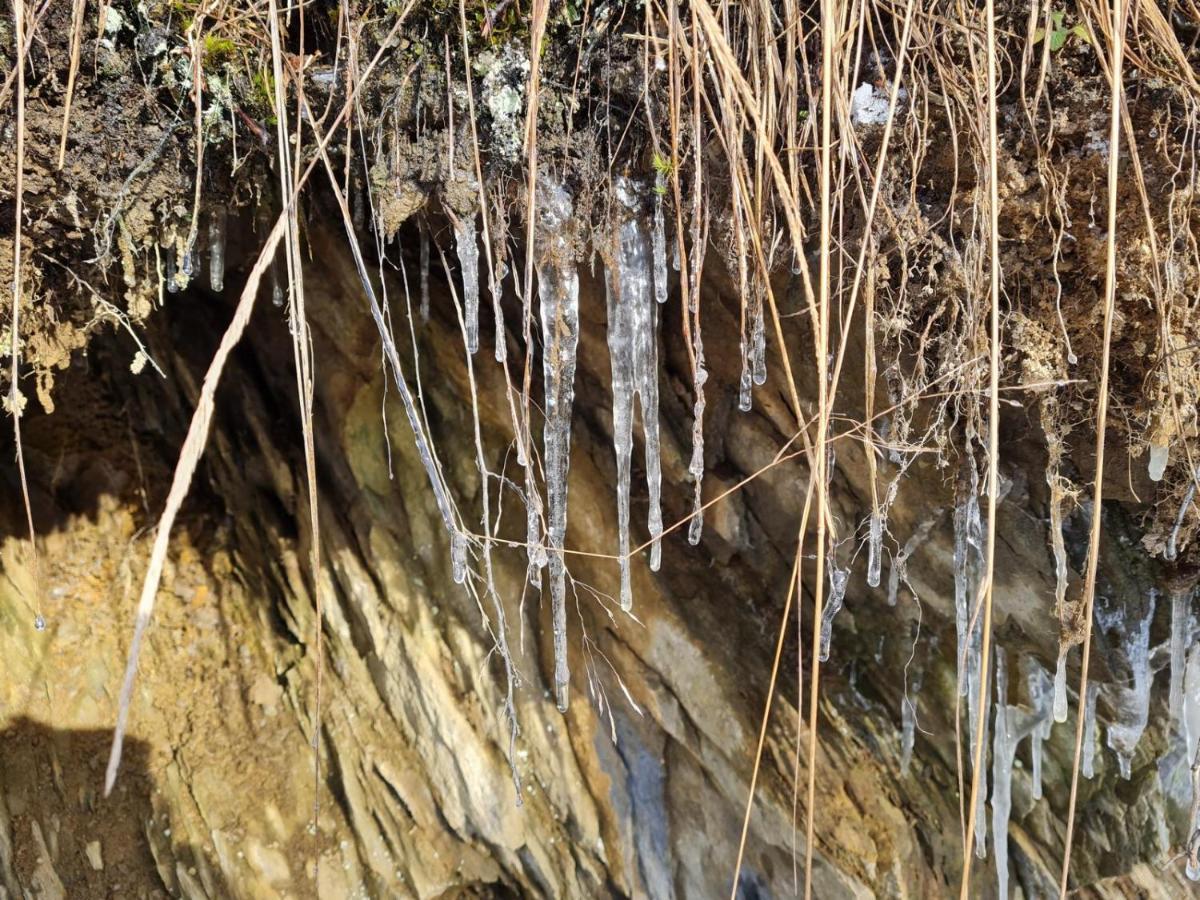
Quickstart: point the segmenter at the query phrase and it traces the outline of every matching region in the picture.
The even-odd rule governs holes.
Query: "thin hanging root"
[[[315,156],[295,182],[295,188],[270,233],[248,278],[231,321],[211,362],[181,451],[163,513],[159,520],[156,536],[139,601],[134,632],[119,699],[118,718],[105,779],[105,797],[111,793],[119,767],[143,635],[151,619],[168,547],[171,528],[186,495],[206,441],[214,409],[214,396],[229,354],[241,338],[253,310],[260,281],[273,260],[276,249],[286,230],[288,208],[297,201],[295,195],[303,186],[317,164]],[[323,150],[352,108],[356,93],[365,84],[404,23],[417,0],[409,0],[358,82],[348,94],[340,112],[317,145],[318,150]]]
[[[1122,81],[1125,27],[1125,9],[1122,0],[1113,0],[1110,75],[1111,89],[1110,110],[1111,114],[1108,177],[1108,192],[1104,326],[1097,408],[1096,447],[1096,467],[1082,609],[1084,630],[1079,698],[1082,705],[1087,694],[1093,611],[1100,539],[1108,397],[1109,365],[1115,304],[1116,274],[1116,244],[1119,147],[1122,113]],[[1085,718],[1081,707],[1077,719],[1074,756],[1059,898],[1066,898],[1068,885]]]
[[[22,266],[21,251],[23,214],[25,123],[25,55],[23,51],[16,62],[16,127],[15,160],[13,266],[11,322],[11,359],[9,404],[13,422],[15,446],[24,507],[27,521],[34,578],[35,627],[39,630],[46,628],[41,606],[41,575],[24,458],[20,422],[23,404],[18,385],[20,365],[19,315],[22,292]],[[19,48],[25,47],[25,0],[14,0],[15,45]]]

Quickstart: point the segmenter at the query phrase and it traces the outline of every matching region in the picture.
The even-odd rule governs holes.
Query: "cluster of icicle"
[[[613,398],[613,441],[616,460],[620,602],[623,611],[632,610],[630,503],[635,398],[642,420],[649,503],[650,568],[657,571],[661,562],[662,517],[658,377],[658,306],[668,299],[667,246],[661,192],[654,192],[653,215],[648,217],[646,186],[629,178],[614,178],[613,231],[604,262]],[[523,448],[518,440],[518,461],[526,470],[528,580],[540,589],[542,569],[548,569],[555,662],[555,691],[558,707],[565,710],[568,700],[566,596],[568,575],[565,557],[569,465],[575,375],[579,336],[579,274],[570,228],[575,205],[565,185],[547,177],[538,179],[534,240],[545,393],[542,456],[544,466],[545,506]],[[479,246],[474,218],[457,219],[454,236],[461,271],[465,338],[469,353],[476,354],[479,344]],[[699,542],[701,521],[700,486],[703,474],[703,433],[698,418],[690,469],[695,481],[695,498],[689,540]],[[449,524],[455,581],[465,579],[465,539]],[[421,232],[421,314],[428,316],[429,239]],[[760,337],[744,348],[748,368],[765,375]],[[703,415],[702,377],[698,375],[697,417]],[[497,340],[497,360],[503,362],[502,337]],[[741,404],[748,408],[748,393]]]
[[[227,211],[224,206],[215,206],[208,214],[207,240],[201,241],[196,234],[190,234],[179,242],[172,240],[159,247],[162,270],[162,282],[170,293],[176,293],[186,288],[196,276],[204,243],[209,251],[208,268],[208,284],[212,291],[219,293],[224,290],[226,247]]]
[[[1152,590],[1148,597],[1113,603],[1098,597],[1095,612],[1096,627],[1115,638],[1111,662],[1121,661],[1120,680],[1110,684],[1089,683],[1083,703],[1084,733],[1079,771],[1086,779],[1094,778],[1097,741],[1097,699],[1102,692],[1112,712],[1106,742],[1116,757],[1122,779],[1131,779],[1134,753],[1147,726],[1152,682],[1150,630],[1158,595]],[[1007,835],[1011,807],[1013,763],[1019,742],[1030,739],[1032,797],[1042,797],[1042,744],[1049,739],[1053,723],[1067,720],[1068,706],[1065,652],[1060,655],[1054,679],[1033,657],[1022,658],[1029,708],[1008,704],[1008,672],[1003,648],[996,649],[991,777],[992,827],[999,896],[1008,897]],[[954,512],[955,597],[958,622],[959,692],[967,697],[971,748],[981,736],[987,740],[987,718],[978,707],[980,680],[987,677],[981,666],[981,634],[975,613],[975,590],[983,564],[978,472],[968,454],[965,479]],[[1196,641],[1197,626],[1191,615],[1192,590],[1178,590],[1171,594],[1170,675],[1169,707],[1176,748],[1167,756],[1186,771],[1197,761],[1197,746],[1200,741],[1200,642]],[[915,699],[904,697],[901,722],[901,771],[908,771],[914,737]],[[985,857],[987,768],[980,772],[975,810],[978,857]],[[1191,795],[1180,799],[1192,810],[1191,835],[1200,829],[1200,797],[1188,778]],[[1200,881],[1200,868],[1189,856],[1187,876]],[[1165,778],[1171,766],[1160,766]]]

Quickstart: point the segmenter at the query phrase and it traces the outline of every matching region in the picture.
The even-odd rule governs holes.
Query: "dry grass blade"
[[[233,317],[209,366],[159,523],[137,610],[134,634],[119,699],[118,720],[105,778],[105,796],[111,792],[118,772],[142,640],[151,618],[168,548],[172,525],[188,492],[192,478],[206,443],[214,409],[214,398],[228,356],[241,338],[253,310],[261,279],[285,230],[286,218],[281,215],[271,232],[243,290]]]
[[[835,68],[835,31],[839,15],[836,0],[821,0],[822,78],[819,192],[820,196],[819,271],[817,319],[814,324],[817,333],[816,362],[818,385],[818,425],[815,442],[815,478],[817,527],[814,581],[814,606],[811,645],[812,670],[809,688],[808,754],[808,776],[805,854],[805,899],[812,900],[812,872],[815,837],[815,817],[821,639],[827,542],[833,533],[827,520],[828,490],[827,466],[828,452],[825,443],[830,417],[830,400],[828,374],[828,347],[830,324],[832,192],[831,169],[833,112],[832,103],[832,85]]]

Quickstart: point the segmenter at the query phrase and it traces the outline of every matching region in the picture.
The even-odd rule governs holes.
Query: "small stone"
[[[85,848],[85,853],[92,868],[96,871],[100,871],[104,868],[102,856],[101,845],[99,841],[92,841],[87,844]]]

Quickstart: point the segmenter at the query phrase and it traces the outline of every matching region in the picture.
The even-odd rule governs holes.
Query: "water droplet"
[[[43,616],[40,614],[36,616],[34,624],[36,630],[41,632],[46,630],[46,622]]]

